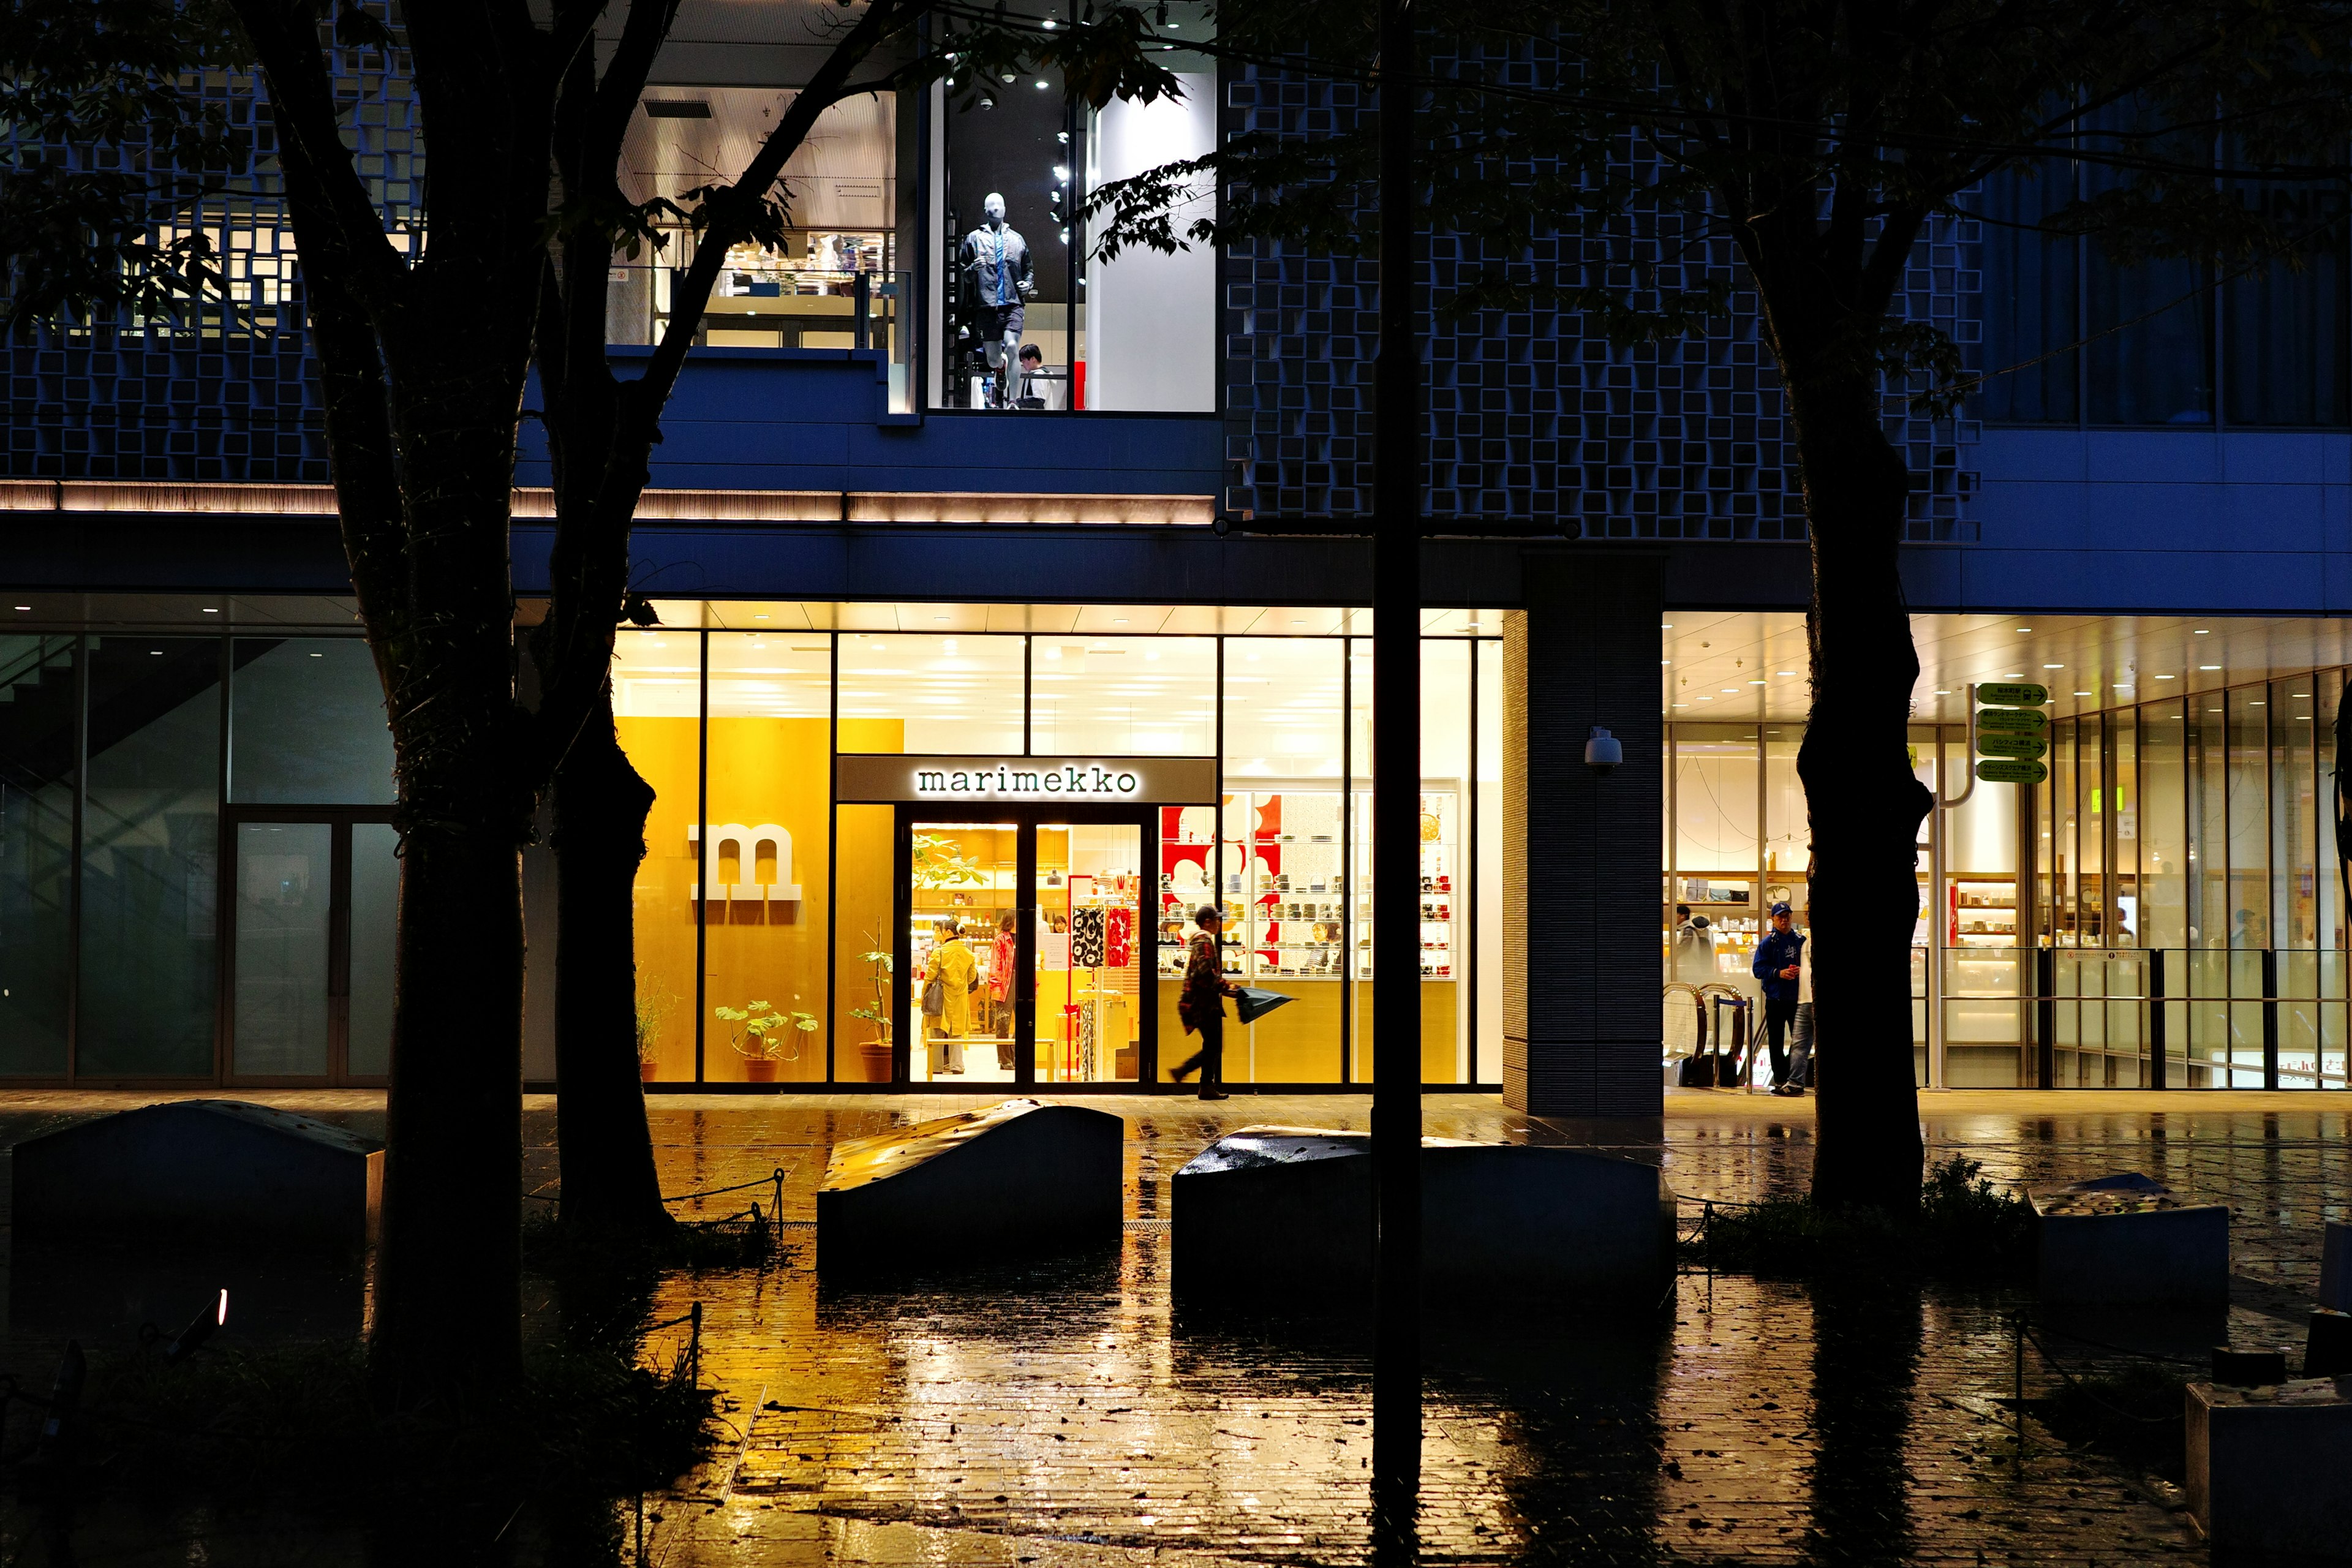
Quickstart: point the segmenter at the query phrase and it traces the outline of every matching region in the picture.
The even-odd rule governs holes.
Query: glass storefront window
[[[705,1081],[823,1081],[826,1076],[826,924],[829,856],[832,651],[828,637],[789,632],[713,632],[707,635],[708,700],[704,818],[688,835],[700,847],[698,874],[703,909],[703,1075]],[[730,1014],[787,1016],[784,1026],[755,1032]]]
[[[81,986],[77,1070],[85,1077],[203,1077],[214,1074],[217,963],[218,833],[222,725],[222,644],[218,638],[110,636],[86,639],[88,779],[83,820],[80,970],[105,982]]]
[[[2186,702],[2178,699],[2147,704],[2140,710],[2139,747],[2142,799],[2133,820],[2139,841],[2143,898],[2140,929],[2145,947],[2179,950],[2189,946],[2189,856],[2188,851]]]
[[[1075,635],[1039,635],[1030,640],[1031,750],[1039,754],[1124,756],[1216,754],[1216,641],[1207,637],[1087,637]]]
[[[72,890],[77,751],[78,645],[73,636],[0,636],[0,1074],[62,1075],[67,1069],[73,968]]]
[[[616,731],[625,754],[656,794],[646,826],[646,853],[635,878],[633,910],[640,1056],[660,1081],[690,1081],[696,1077],[698,969],[693,889],[696,884],[702,636],[688,626],[620,631],[615,641],[612,679]]]
[[[369,646],[357,637],[279,639],[239,637],[231,642],[229,798],[234,804],[386,805],[394,799],[394,750],[384,714],[383,691]]]
[[[1008,636],[851,633],[838,637],[840,672],[839,711],[845,725],[844,750],[936,754],[1024,754],[1026,747],[1024,705],[1026,638]],[[847,725],[861,721],[863,740],[852,742]]]
[[[2227,800],[2229,825],[2228,846],[2229,947],[2241,950],[2272,946],[2272,916],[2269,905],[2269,784],[2270,744],[2266,688],[2235,689],[2228,693],[2229,751]]]

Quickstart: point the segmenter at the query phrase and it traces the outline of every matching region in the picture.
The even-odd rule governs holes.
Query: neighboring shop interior
[[[1958,1088],[2030,1086],[2059,1087],[2344,1087],[2352,1005],[2328,798],[2333,726],[2352,652],[2338,623],[2194,617],[1916,616],[1922,670],[1910,733],[1916,775],[1959,806],[1933,813],[1921,834],[1913,973],[1915,1054],[1921,1083]],[[1667,981],[1711,981],[1755,995],[1750,963],[1763,911],[1784,895],[1804,919],[1807,827],[1795,757],[1804,732],[1806,654],[1801,616],[1671,612],[1662,628],[1662,689],[1668,724],[1662,949]],[[2048,776],[2040,785],[1967,784],[1969,683],[2030,679],[2051,689]],[[1710,921],[1709,944],[1678,937],[1677,902]],[[1670,1048],[1689,1004],[1667,1003]]]
[[[1150,104],[1068,105],[1056,70],[849,98],[827,107],[782,173],[785,228],[781,245],[734,247],[695,338],[701,346],[743,349],[883,349],[891,374],[890,409],[912,412],[919,376],[933,409],[988,406],[962,242],[984,223],[983,200],[996,193],[1033,260],[1018,341],[1039,349],[1041,367],[1010,392],[1026,410],[1215,411],[1216,252],[1194,242],[1171,256],[1135,247],[1108,260],[1092,257],[1079,210],[1090,188],[1214,148],[1217,99],[1215,65],[1206,56],[1176,47],[1160,52],[1184,92]],[[693,192],[735,177],[797,95],[793,87],[741,85],[686,79],[649,88],[631,119],[623,153],[625,195],[635,204],[666,199],[690,210]],[[682,219],[664,218],[665,246],[614,254],[608,288],[607,338],[614,344],[649,344],[667,328],[676,273],[694,257],[693,234]],[[1171,0],[1153,23],[1170,38],[1207,37],[1209,11],[1196,0]],[[1174,213],[1179,231],[1214,205],[1207,188]]]

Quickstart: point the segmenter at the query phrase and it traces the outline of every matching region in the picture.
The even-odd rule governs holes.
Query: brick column
[[[1504,1099],[1513,1110],[1552,1115],[1657,1115],[1662,1112],[1660,914],[1663,795],[1659,666],[1663,552],[1570,546],[1528,552],[1524,566],[1526,608],[1507,616],[1504,646],[1503,859]],[[1596,724],[1622,741],[1624,763],[1604,778],[1584,764],[1585,742]]]

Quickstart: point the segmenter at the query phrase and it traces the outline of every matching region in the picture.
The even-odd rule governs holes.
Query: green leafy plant
[[[986,882],[988,874],[962,856],[961,846],[954,839],[941,836],[919,833],[912,835],[911,884],[924,889],[977,885]]]
[[[641,1064],[656,1061],[661,1033],[680,998],[650,984],[641,984],[636,994],[635,1028],[636,1053]]]
[[[888,987],[896,965],[891,952],[877,946],[881,938],[871,931],[867,934],[870,948],[860,955],[860,961],[868,965],[873,999],[870,1005],[853,1008],[852,1016],[870,1022],[876,1032],[876,1043],[887,1046],[892,1039],[892,1019],[888,1003]]]
[[[798,1059],[798,1037],[814,1033],[820,1026],[815,1016],[803,1011],[776,1009],[764,1000],[754,1000],[742,1009],[721,1005],[714,1008],[714,1015],[730,1026],[730,1045],[738,1054],[755,1060]]]

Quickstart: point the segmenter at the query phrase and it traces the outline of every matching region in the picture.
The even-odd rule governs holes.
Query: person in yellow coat
[[[964,1070],[961,1037],[970,1032],[970,995],[977,971],[976,956],[961,937],[957,922],[951,920],[940,921],[938,942],[931,952],[925,975],[926,1002],[934,983],[940,986],[939,1012],[934,1016],[926,1005],[927,1022],[934,1026],[933,1075],[961,1075]]]

